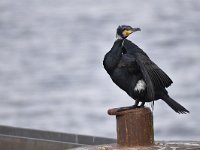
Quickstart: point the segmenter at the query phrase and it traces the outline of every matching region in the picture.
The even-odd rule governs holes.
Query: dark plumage
[[[117,30],[117,39],[114,44],[110,51],[105,55],[103,63],[105,69],[108,73],[115,84],[117,85],[123,90],[131,97],[136,100],[135,106],[127,107],[121,107],[120,111],[144,106],[145,102],[153,102],[156,100],[161,99],[165,101],[172,109],[178,113],[189,113],[189,111],[182,106],[171,98],[168,94],[166,88],[170,86],[173,82],[163,70],[162,70],[152,61],[150,59],[145,52],[136,45],[130,41],[126,39],[130,34],[141,29],[137,28],[133,28],[129,26],[123,26],[119,26]],[[141,106],[137,106],[139,102],[142,102]]]

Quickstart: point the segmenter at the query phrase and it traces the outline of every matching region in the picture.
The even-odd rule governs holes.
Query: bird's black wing
[[[154,62],[150,60],[148,56],[141,53],[136,53],[136,61],[139,66],[140,66],[141,70],[145,69],[148,74],[150,77],[153,83],[155,88],[159,88],[168,87],[173,83],[172,81],[164,71],[157,66]]]
[[[154,83],[150,75],[149,76],[149,71],[147,70],[145,65],[144,65],[142,60],[140,59],[140,55],[136,55],[136,63],[137,63],[139,67],[141,72],[142,72],[143,77],[146,83],[147,92],[147,96],[149,100],[154,100],[155,93],[154,90],[155,92],[154,87]]]
[[[163,71],[152,61],[150,59],[144,51],[142,50],[136,45],[130,41],[126,39],[123,44],[123,45],[126,50],[127,54],[133,55],[137,64],[138,64],[140,70],[142,74],[147,85],[147,95],[150,100],[153,100],[154,98],[155,92],[154,94],[155,89],[164,88],[169,86],[173,83],[172,81],[164,71]]]

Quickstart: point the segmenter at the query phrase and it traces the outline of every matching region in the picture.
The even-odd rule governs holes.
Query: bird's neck
[[[122,54],[123,50],[122,48],[123,44],[123,39],[117,39],[114,43],[110,51],[106,54],[108,58],[116,62],[117,61],[120,59],[121,59]]]
[[[105,68],[109,74],[111,74],[118,64],[121,58],[123,49],[122,48],[122,44],[123,40],[121,39],[117,39],[119,40],[116,40],[113,46],[109,52],[105,55],[104,61],[103,63]]]
[[[117,39],[114,43],[112,49],[111,47],[110,53],[117,55],[121,55],[122,53],[122,47],[124,39]]]

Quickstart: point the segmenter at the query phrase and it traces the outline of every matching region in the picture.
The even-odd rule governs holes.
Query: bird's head
[[[124,39],[128,37],[128,36],[134,32],[138,31],[142,31],[141,30],[140,28],[132,28],[131,26],[127,25],[120,25],[117,29],[116,34],[116,38],[119,39]]]

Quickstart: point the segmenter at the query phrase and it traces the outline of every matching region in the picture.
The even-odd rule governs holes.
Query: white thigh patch
[[[141,90],[145,90],[146,86],[146,82],[145,84],[144,79],[143,81],[142,79],[138,81],[134,89],[135,91],[139,91],[140,93]]]

